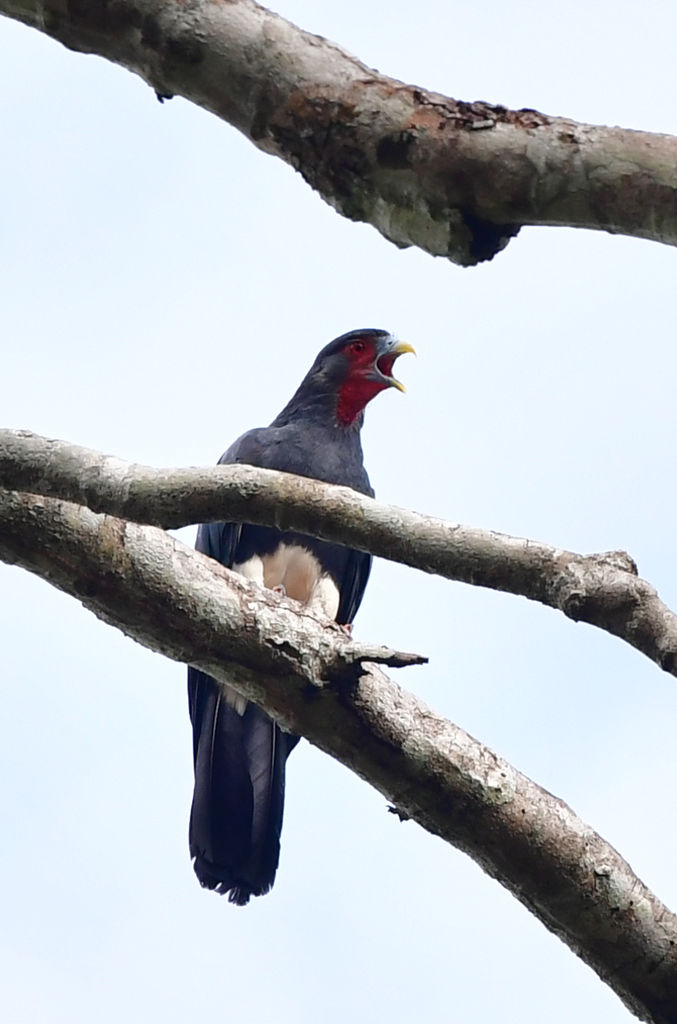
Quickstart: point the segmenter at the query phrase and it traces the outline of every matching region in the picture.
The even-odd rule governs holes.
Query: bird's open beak
[[[409,353],[416,355],[414,347],[407,342],[399,341],[391,336],[387,336],[379,346],[380,350],[375,361],[375,368],[378,374],[388,385],[396,388],[403,393],[406,389],[403,384],[393,376],[392,371],[395,360],[402,354]]]

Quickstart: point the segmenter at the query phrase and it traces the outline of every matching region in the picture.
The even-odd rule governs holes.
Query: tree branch
[[[400,812],[469,854],[592,967],[636,1015],[658,1024],[673,1022],[677,995],[677,919],[655,898],[613,848],[574,815],[568,806],[523,776],[496,755],[403,690],[364,660],[400,665],[417,659],[384,648],[354,643],[333,623],[316,619],[296,603],[261,589],[156,529],[100,515],[80,506],[34,495],[0,492],[0,558],[32,571],[77,598],[94,613],[151,649],[197,666],[260,704],[280,721],[347,765],[381,791]]]
[[[469,266],[498,253],[523,224],[562,225],[592,228],[677,244],[677,141],[674,137],[582,124],[530,110],[513,111],[488,103],[459,101],[383,76],[327,40],[305,32],[250,0],[180,2],[176,0],[113,0],[107,3],[64,3],[53,0],[0,0],[0,11],[42,31],[75,50],[99,54],[137,73],[164,98],[178,93],[229,121],[258,147],[289,162],[340,214],[370,223],[398,246],[412,245]]]
[[[238,465],[196,469],[155,470],[61,441],[49,440],[26,431],[0,430],[0,487],[28,491],[84,504],[93,510],[168,528],[213,520],[241,520],[295,530],[344,544],[453,580],[523,596],[559,610],[575,621],[585,621],[622,639],[671,674],[677,676],[677,616],[660,599],[655,589],[639,577],[633,559],[622,551],[585,556],[529,540],[463,526],[373,501],[351,490],[279,472]]]

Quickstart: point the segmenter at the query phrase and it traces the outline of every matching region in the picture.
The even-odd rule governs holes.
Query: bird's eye
[[[358,354],[364,352],[366,347],[365,342],[361,341],[356,341],[351,344],[351,349],[354,353]]]

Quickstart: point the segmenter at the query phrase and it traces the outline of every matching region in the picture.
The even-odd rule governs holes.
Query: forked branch
[[[0,558],[30,570],[75,597],[96,614],[153,650],[199,667],[257,702],[287,727],[302,734],[374,785],[400,812],[469,854],[590,965],[636,1015],[655,1024],[674,1024],[677,1001],[677,920],[635,875],[621,856],[564,804],[398,686],[364,659],[402,665],[417,659],[386,649],[352,642],[336,625],[315,619],[295,603],[266,592],[157,529],[94,513],[82,506],[34,495],[0,491]]]

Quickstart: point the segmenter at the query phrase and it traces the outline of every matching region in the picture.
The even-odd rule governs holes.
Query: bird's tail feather
[[[298,739],[285,733],[263,712],[250,703],[242,715],[225,700],[216,683],[203,673],[189,668],[189,696],[194,735],[195,786],[190,821],[190,850],[197,876],[203,886],[229,895],[229,901],[239,905],[246,905],[251,895],[260,895],[271,889],[278,865],[283,812],[286,758]]]

